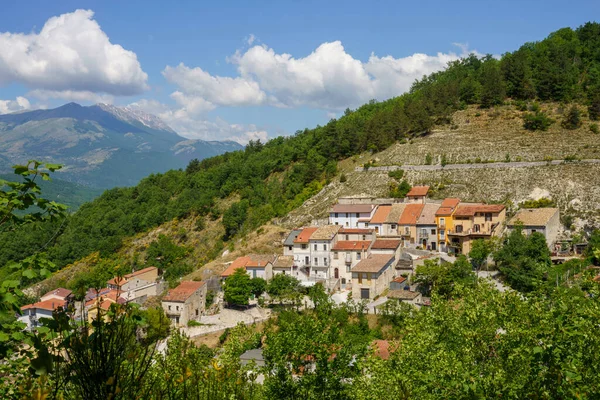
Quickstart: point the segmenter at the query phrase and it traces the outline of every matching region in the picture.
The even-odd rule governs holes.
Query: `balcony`
[[[463,225],[455,225],[453,229],[446,232],[449,236],[457,236],[461,237],[472,236],[489,236],[493,233],[488,229],[470,229],[472,228],[467,229],[463,229]]]

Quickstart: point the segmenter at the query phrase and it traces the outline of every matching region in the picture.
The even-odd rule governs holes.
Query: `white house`
[[[529,235],[535,232],[543,234],[546,239],[548,247],[551,248],[559,233],[560,227],[560,217],[558,208],[538,208],[534,209],[520,209],[512,219],[508,222],[507,227],[511,232],[519,223],[522,227],[524,234]]]
[[[21,314],[17,320],[26,324],[26,330],[31,331],[42,324],[40,320],[42,318],[52,318],[53,312],[58,309],[66,307],[66,301],[64,300],[53,298],[49,298],[49,299],[31,304],[21,307]]]
[[[286,238],[283,243],[283,255],[286,256],[293,256],[294,252],[294,242],[298,236],[302,231],[303,230],[297,229],[291,231],[289,235]]]
[[[311,263],[310,276],[311,278],[320,279],[328,279],[333,276],[330,274],[331,260],[331,251],[337,239],[337,234],[341,227],[340,225],[328,225],[319,228],[313,232],[309,239],[309,245],[311,253],[310,258]]]
[[[329,213],[329,223],[333,225],[340,225],[346,227],[364,228],[367,227],[376,210],[377,206],[370,204],[336,204]]]

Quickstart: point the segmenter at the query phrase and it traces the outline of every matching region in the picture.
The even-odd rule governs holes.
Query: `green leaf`
[[[35,278],[37,275],[37,273],[32,269],[27,269],[23,271],[22,274],[25,277],[31,279]]]

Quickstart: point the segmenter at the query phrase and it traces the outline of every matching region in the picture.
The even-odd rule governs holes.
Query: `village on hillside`
[[[312,225],[291,230],[282,241],[280,254],[246,254],[225,265],[219,279],[210,281],[181,281],[178,286],[167,291],[167,284],[157,267],[149,267],[109,280],[105,288],[88,290],[84,300],[75,306],[73,292],[64,288],[57,288],[41,296],[40,301],[23,306],[19,318],[31,330],[40,325],[40,318],[50,318],[56,309],[73,307],[72,318],[90,321],[100,317],[106,318],[112,304],[136,303],[142,305],[150,298],[160,298],[163,311],[173,326],[188,330],[190,335],[200,335],[234,326],[239,322],[250,323],[270,318],[270,310],[255,307],[245,310],[230,309],[223,296],[223,289],[227,284],[227,279],[241,269],[251,278],[262,278],[268,283],[279,274],[294,277],[301,287],[310,287],[320,283],[337,302],[352,300],[366,302],[368,311],[377,312],[377,308],[388,301],[402,301],[419,307],[428,305],[429,301],[412,281],[415,270],[427,260],[454,262],[460,254],[468,255],[475,240],[497,238],[519,227],[526,236],[537,231],[544,236],[554,262],[562,262],[572,254],[581,253],[584,245],[562,240],[559,208],[522,208],[508,219],[505,205],[462,202],[458,197],[432,201],[428,196],[429,186],[414,186],[405,198],[391,199],[348,197],[340,199],[329,211],[329,218]],[[252,304],[258,306],[255,298]]]

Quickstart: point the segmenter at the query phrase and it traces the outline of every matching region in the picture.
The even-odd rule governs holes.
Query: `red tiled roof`
[[[388,216],[391,211],[392,207],[391,205],[380,205],[373,216],[370,221],[370,223],[375,223],[380,224],[385,222]]]
[[[398,283],[402,283],[406,281],[406,278],[402,276],[398,276],[400,277],[397,277],[392,281]]]
[[[245,268],[247,263],[250,262],[250,258],[248,256],[244,256],[238,258],[231,263],[225,270],[221,275],[221,277],[227,277],[231,275],[236,271],[234,270],[241,268]]]
[[[453,208],[449,207],[440,207],[437,211],[435,215],[438,216],[447,216],[452,214]]]
[[[358,272],[377,273],[385,267],[394,260],[394,255],[388,254],[370,254],[367,258],[363,259],[351,269],[351,272]]]
[[[370,213],[373,209],[375,207],[371,204],[337,204],[333,207],[331,212],[336,213]]]
[[[309,240],[312,235],[318,228],[319,227],[307,227],[309,228],[304,228],[296,238],[293,243],[309,243]]]
[[[55,295],[64,299],[65,298],[72,294],[72,291],[65,288],[58,288],[48,292],[42,296],[40,297],[45,297],[51,295]]]
[[[52,311],[65,306],[65,301],[60,300],[56,299],[49,299],[47,300],[26,305],[21,307],[21,310],[34,309],[40,309]]]
[[[478,205],[459,205],[455,211],[454,216],[461,217],[467,217],[474,216],[476,212],[491,213],[498,213],[502,211],[506,206],[499,204],[489,204],[491,205],[483,204]]]
[[[411,188],[411,190],[407,193],[407,197],[422,197],[426,196],[428,192],[430,187],[428,186],[415,186]]]
[[[400,240],[396,240],[378,239],[374,243],[373,242],[372,249],[396,249],[401,246],[401,242]]]
[[[334,252],[335,251],[354,250],[361,249],[368,249],[371,244],[371,241],[338,241],[333,247]]]
[[[202,281],[182,281],[180,285],[173,289],[171,289],[163,299],[163,301],[180,302],[184,302],[200,288],[206,283]]]
[[[445,207],[454,208],[460,203],[460,199],[456,198],[447,198],[443,200],[441,204],[441,207]]]
[[[350,228],[342,227],[338,232],[338,233],[343,234],[369,234],[373,233],[374,230],[369,228]]]
[[[238,258],[231,263],[220,276],[225,278],[233,274],[236,269],[243,268],[264,268],[269,263],[274,263],[274,256],[270,255],[263,255],[254,254],[250,255],[244,256]]]
[[[419,217],[424,206],[423,204],[407,204],[400,218],[399,225],[416,225],[418,217]]]

